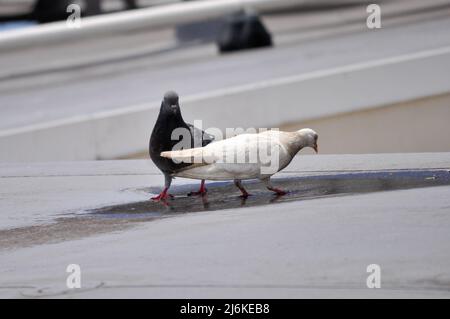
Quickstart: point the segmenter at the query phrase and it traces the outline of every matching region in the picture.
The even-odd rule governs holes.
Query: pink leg
[[[165,184],[164,188],[161,193],[157,196],[150,198],[155,201],[159,201],[163,200],[164,201],[170,197],[171,198],[175,197],[174,196],[168,193],[168,191],[170,187],[172,179],[173,178],[169,175],[165,173],[164,175],[165,177]]]
[[[245,189],[242,185],[240,180],[236,180],[234,181],[236,188],[237,186],[240,191],[241,191],[242,195],[240,197],[244,198],[244,199],[249,197],[247,196],[251,196],[250,195]]]
[[[155,201],[165,200],[169,198],[173,198],[173,195],[172,195],[168,193],[168,187],[165,187],[162,192],[158,195],[154,197],[150,198]]]
[[[281,189],[273,187],[268,187],[268,189],[276,193],[276,195],[286,195],[287,193],[287,192]]]
[[[288,194],[286,193],[288,192],[283,190],[272,186],[270,179],[271,178],[269,178],[261,180],[265,183],[265,184],[268,190],[270,190],[276,193],[276,195],[280,196],[284,195]]]
[[[196,192],[191,192],[187,195],[189,196],[200,195],[202,196],[206,194],[207,192],[207,190],[205,186],[205,180],[201,180],[201,182],[200,189]]]

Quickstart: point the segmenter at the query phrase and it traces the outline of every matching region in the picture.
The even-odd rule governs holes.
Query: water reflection
[[[245,199],[239,197],[239,192],[231,182],[209,183],[207,195],[201,196],[186,196],[192,186],[173,187],[174,198],[163,202],[156,202],[149,200],[105,207],[90,211],[92,215],[108,218],[158,218],[169,217],[174,215],[202,211],[209,211],[266,205],[271,205],[284,202],[288,202],[349,194],[364,193],[431,186],[446,185],[450,184],[450,173],[444,169],[434,171],[404,171],[367,173],[367,172],[321,176],[284,178],[273,179],[273,184],[290,191],[284,196],[275,195],[271,192],[266,190],[262,184],[257,181],[246,182],[246,188],[252,195]],[[134,191],[143,191],[149,193],[156,193],[160,190],[147,188]]]

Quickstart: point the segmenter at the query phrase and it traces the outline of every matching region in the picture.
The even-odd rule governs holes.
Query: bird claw
[[[207,193],[207,189],[205,188],[203,189],[198,190],[200,191],[193,191],[188,193],[187,196],[196,196],[200,195],[201,196],[205,196]]]
[[[282,196],[288,194],[288,191],[280,190],[282,189],[278,189],[274,188],[276,189],[271,189],[275,194],[277,196]]]
[[[163,200],[162,201],[166,200],[170,198],[171,199],[172,199],[175,197],[171,194],[166,193],[162,193],[158,195],[151,198],[154,201],[159,201]]]

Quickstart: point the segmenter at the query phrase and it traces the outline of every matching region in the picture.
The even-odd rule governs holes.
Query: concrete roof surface
[[[449,153],[429,154],[394,154],[331,156],[299,156],[275,183],[287,178],[302,178],[306,185],[315,178],[327,182],[329,175],[338,180],[343,176],[378,172],[408,181],[410,171],[421,175],[417,178],[432,182],[444,178],[442,186],[331,196],[263,204],[187,213],[172,213],[169,205],[166,213],[156,218],[133,219],[123,209],[130,206],[119,206],[119,214],[92,214],[86,209],[121,203],[148,203],[149,193],[159,189],[163,179],[148,161],[125,161],[24,164],[0,164],[1,177],[0,282],[0,297],[113,298],[117,297],[182,298],[239,298],[366,297],[370,298],[389,297],[450,297],[450,240]],[[82,289],[66,288],[66,267],[70,264],[79,264],[82,272]],[[377,263],[381,268],[381,289],[366,288],[366,266]],[[212,186],[212,200],[217,189],[232,202],[239,203],[238,193],[222,185]],[[174,187],[182,192],[193,186],[185,180],[177,180]],[[200,198],[177,197],[172,203],[178,203],[201,202]],[[270,199],[272,195],[261,192],[254,197]]]

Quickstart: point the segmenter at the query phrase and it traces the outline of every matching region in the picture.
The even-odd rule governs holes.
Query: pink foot
[[[205,186],[205,182],[203,180],[200,186],[200,189],[196,192],[192,192],[188,193],[188,196],[195,196],[199,195],[204,196],[207,192],[207,190]]]
[[[174,196],[168,193],[168,189],[164,189],[160,194],[156,196],[151,198],[152,200],[156,201],[167,200],[169,198],[173,198]]]
[[[269,188],[269,190],[273,191],[278,196],[286,195],[287,193],[288,192],[277,188]]]
[[[242,194],[239,196],[240,198],[247,199],[250,195],[247,191],[243,190],[243,192],[241,189]]]
[[[207,194],[207,192],[206,188],[203,190],[201,189],[198,191],[188,193],[188,196],[196,196],[200,195],[203,196]]]

